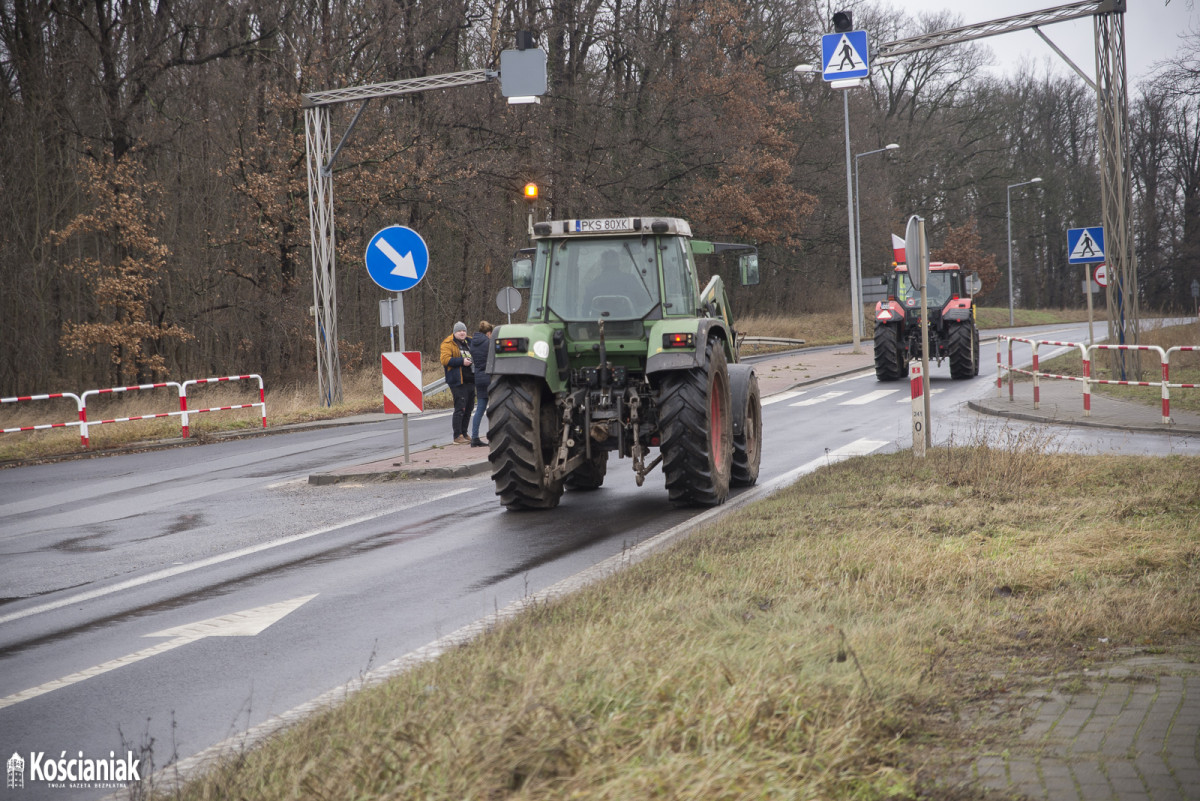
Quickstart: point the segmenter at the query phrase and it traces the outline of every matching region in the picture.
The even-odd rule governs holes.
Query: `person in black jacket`
[[[488,444],[479,438],[479,428],[487,406],[490,375],[486,372],[489,351],[492,343],[491,334],[494,326],[484,319],[468,344],[472,359],[477,403],[471,423],[471,432],[470,446],[475,447],[483,447]]]

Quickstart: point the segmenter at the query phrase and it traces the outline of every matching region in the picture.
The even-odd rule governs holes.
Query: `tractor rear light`
[[[663,347],[667,349],[694,348],[694,333],[668,333],[663,335]]]
[[[528,339],[523,337],[518,338],[501,338],[496,340],[495,349],[496,353],[522,353],[528,351]]]
[[[652,436],[650,439],[650,445],[653,447],[658,447],[660,444],[660,438],[657,436]]]

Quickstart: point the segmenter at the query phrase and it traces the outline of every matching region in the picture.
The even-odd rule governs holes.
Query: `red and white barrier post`
[[[926,419],[924,397],[924,383],[921,364],[914,360],[910,365],[910,383],[912,403],[912,444],[914,455],[921,457],[926,455],[927,420]]]

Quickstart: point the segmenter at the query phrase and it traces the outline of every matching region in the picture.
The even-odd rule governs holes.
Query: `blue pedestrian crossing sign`
[[[822,37],[822,52],[823,78],[828,81],[868,77],[869,73],[869,57],[866,31],[861,31],[827,34]]]
[[[1069,229],[1067,233],[1068,263],[1072,264],[1105,262],[1105,253],[1104,232],[1103,225],[1085,228]]]
[[[394,225],[381,230],[372,237],[366,249],[365,262],[368,272],[375,283],[385,290],[393,292],[402,292],[412,288],[424,277],[429,265],[429,253],[425,242],[418,233],[404,226]]]

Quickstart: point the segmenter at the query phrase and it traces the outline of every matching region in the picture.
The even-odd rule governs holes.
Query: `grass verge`
[[[962,778],[975,755],[1018,747],[1019,715],[974,727],[969,713],[1046,676],[1063,676],[1116,654],[1177,648],[1200,635],[1200,459],[1066,455],[1037,432],[940,449],[921,461],[902,453],[851,460],[813,473],[768,500],[745,508],[673,548],[562,601],[536,607],[498,629],[288,730],[259,749],[234,757],[182,791],[183,799],[251,798],[594,799],[959,799],[988,797]]]

